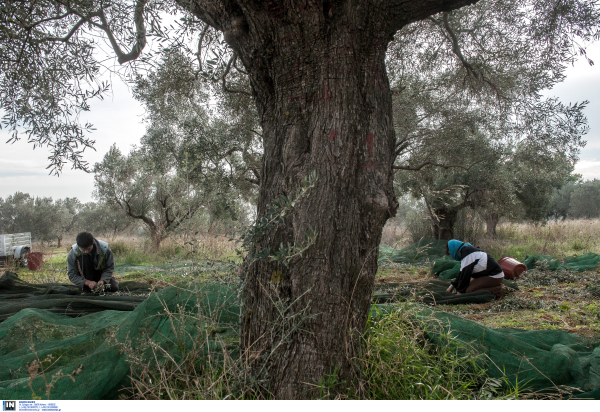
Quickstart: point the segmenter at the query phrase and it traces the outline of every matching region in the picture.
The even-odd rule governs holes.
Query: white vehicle
[[[31,241],[31,232],[25,232],[27,233],[7,234],[0,234],[0,260],[4,261],[11,257],[20,263],[23,267],[27,266],[27,254],[32,250]]]

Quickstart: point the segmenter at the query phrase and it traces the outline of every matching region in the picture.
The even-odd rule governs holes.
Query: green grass
[[[364,389],[361,399],[470,399],[479,397],[479,392],[486,382],[485,371],[477,364],[478,355],[470,351],[458,351],[454,345],[435,345],[425,339],[423,330],[426,326],[415,320],[411,313],[410,305],[399,305],[398,310],[378,320],[369,323],[366,335],[366,350],[364,360],[364,381],[361,385]],[[450,343],[451,337],[445,336]]]

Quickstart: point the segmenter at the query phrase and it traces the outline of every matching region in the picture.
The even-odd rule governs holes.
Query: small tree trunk
[[[161,243],[164,238],[163,233],[159,230],[155,228],[151,228],[150,232],[151,238],[151,245],[152,251],[156,252],[159,250]]]
[[[497,225],[499,221],[499,215],[498,213],[490,212],[491,213],[486,213],[485,217],[486,225],[486,232],[488,236],[492,237],[496,237],[497,233],[496,231]]]
[[[440,209],[435,209],[434,213],[433,222],[434,232],[436,239],[443,240],[450,240],[454,238],[454,226],[456,221],[458,210],[451,210],[444,208]]]
[[[57,236],[57,247],[59,248],[61,247],[62,237],[63,236],[59,236],[58,238]]]

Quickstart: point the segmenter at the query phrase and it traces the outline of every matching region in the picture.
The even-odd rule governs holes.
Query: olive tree
[[[395,166],[400,188],[410,189],[415,197],[426,197],[436,236],[446,240],[453,236],[452,230],[458,211],[467,207],[478,209],[486,220],[489,234],[493,236],[500,216],[538,220],[545,218],[553,188],[563,184],[585,142],[582,138],[587,131],[587,120],[583,114],[586,103],[565,104],[554,98],[543,98],[541,93],[564,79],[564,66],[578,58],[578,43],[598,30],[597,9],[594,19],[573,2],[563,3],[563,9],[554,8],[549,14],[540,13],[541,9],[553,6],[533,2],[524,8],[511,1],[482,1],[471,7],[429,18],[408,27],[398,34],[388,53],[389,68],[394,92],[394,112],[397,137]]]
[[[578,184],[573,191],[570,197],[569,215],[574,218],[584,218],[588,219],[600,217],[600,180],[595,179]]]
[[[243,271],[244,303],[240,341],[242,356],[254,371],[262,371],[270,392],[279,399],[309,396],[316,382],[334,371],[342,381],[351,382],[360,375],[355,360],[362,352],[361,339],[368,315],[376,270],[378,246],[386,219],[394,215],[397,205],[393,188],[393,168],[400,146],[395,137],[391,90],[386,69],[386,52],[396,33],[412,23],[471,4],[477,0],[426,0],[418,2],[403,0],[280,0],[177,0],[173,2],[137,0],[132,4],[114,0],[99,1],[29,0],[29,9],[5,3],[2,35],[3,75],[8,126],[31,125],[29,137],[33,142],[51,143],[58,153],[54,165],[60,166],[64,156],[80,163],[80,147],[91,144],[68,110],[86,110],[89,97],[104,90],[101,86],[88,87],[83,81],[96,78],[100,66],[93,53],[95,38],[85,32],[103,33],[120,63],[140,61],[149,36],[164,37],[159,15],[161,10],[186,12],[186,21],[198,34],[198,44],[202,46],[208,32],[221,36],[229,48],[209,61],[201,48],[196,53],[203,65],[200,71],[211,77],[217,72],[214,67],[224,67],[219,80],[227,91],[242,92],[228,83],[228,73],[238,70],[246,75],[262,129],[263,154],[259,174],[258,219],[269,217],[274,201],[303,193],[286,216],[251,242],[259,250],[278,250],[281,245],[300,243],[310,233],[317,235],[309,248],[288,261],[250,260]],[[592,20],[598,16],[594,2],[571,0],[559,3],[535,0],[526,9],[517,1],[497,1],[502,10],[534,10],[531,28],[547,40],[550,49],[574,36],[574,31],[556,29],[569,17],[585,14]],[[303,190],[306,175],[317,175],[310,190]],[[289,330],[276,327],[295,320],[302,321]],[[595,35],[584,27],[577,31],[583,37]],[[35,74],[34,78],[21,82],[22,72]],[[19,111],[29,104],[33,110]]]
[[[122,209],[115,205],[101,202],[87,202],[81,206],[74,226],[76,232],[85,231],[91,232],[97,237],[114,238],[118,235],[128,234],[132,231],[136,230],[135,220],[127,216]]]

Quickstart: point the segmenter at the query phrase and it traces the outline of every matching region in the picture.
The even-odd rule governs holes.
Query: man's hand
[[[86,280],[84,285],[91,289],[94,289],[97,285],[97,283],[93,281],[89,280]]]
[[[446,291],[446,292],[450,292],[449,293],[453,291],[454,287],[455,286],[451,284]]]
[[[105,281],[101,280],[96,284],[98,285],[102,285],[105,283],[103,282]]]

